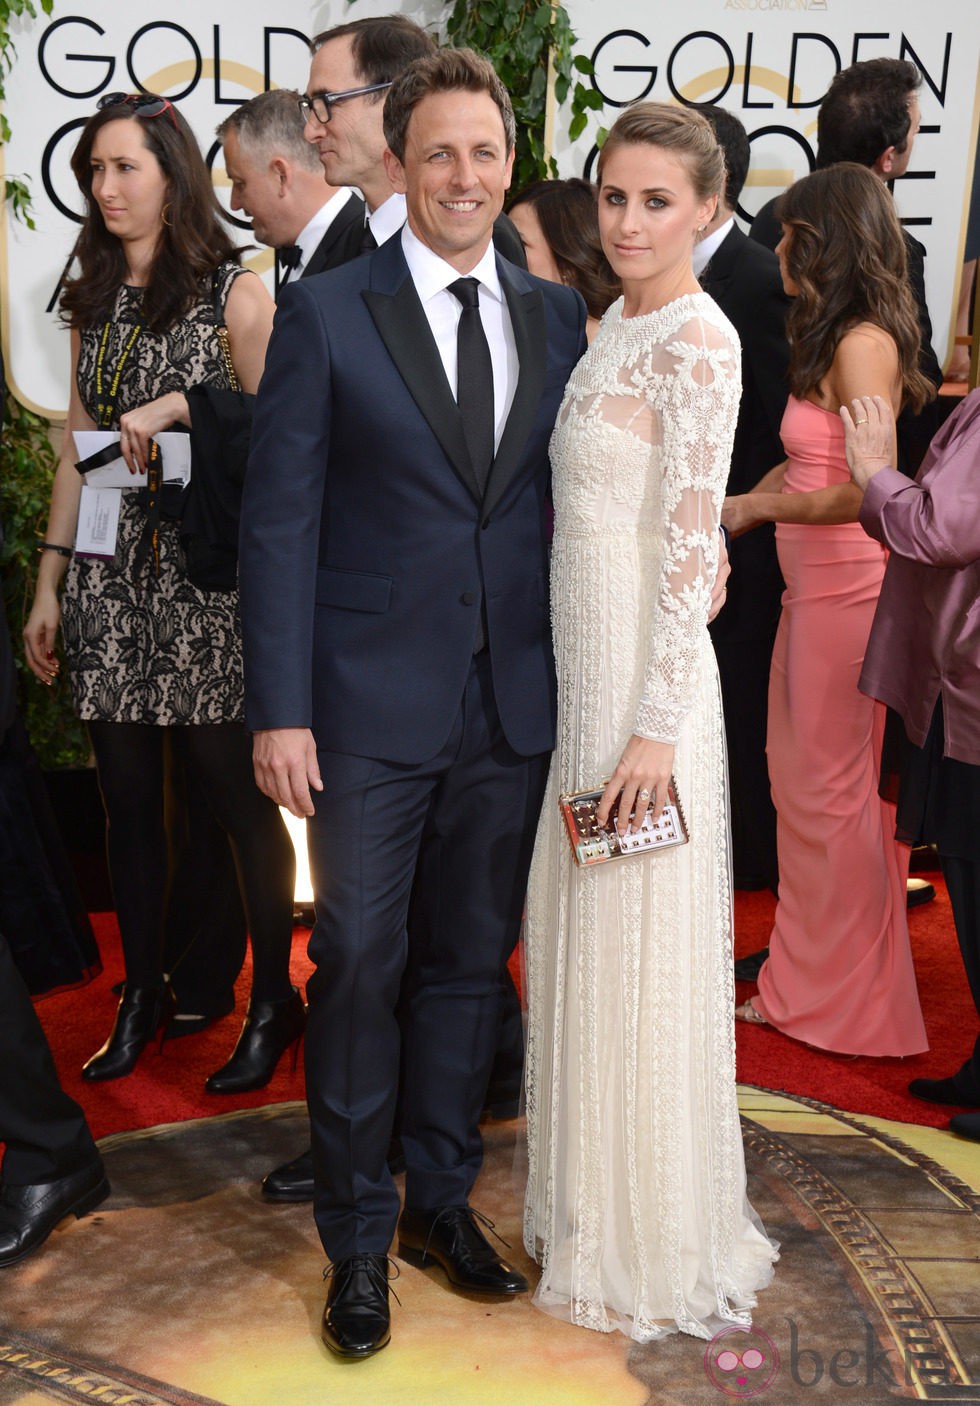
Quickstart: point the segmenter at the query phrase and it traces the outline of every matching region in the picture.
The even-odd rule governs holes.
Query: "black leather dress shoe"
[[[307,1149],[304,1153],[272,1170],[262,1181],[261,1190],[263,1198],[270,1201],[285,1203],[312,1201],[314,1193],[314,1178],[312,1149]]]
[[[382,1254],[356,1254],[340,1260],[326,1272],[331,1281],[322,1321],[321,1336],[326,1346],[337,1355],[354,1359],[370,1356],[384,1347],[390,1340],[390,1318],[387,1256]]]
[[[736,979],[753,982],[757,981],[761,968],[769,956],[769,948],[765,947],[734,962],[734,974]]]
[[[212,1012],[183,1013],[178,1009],[164,1035],[165,1041],[170,1041],[203,1032],[234,1011],[235,1002],[233,993],[226,1001],[220,1002],[217,1008]]]
[[[312,1150],[308,1149],[297,1157],[273,1169],[261,1182],[261,1194],[265,1200],[281,1203],[296,1203],[312,1201],[314,1196],[314,1179]],[[386,1158],[389,1170],[394,1175],[404,1171],[406,1166],[399,1139],[395,1136],[390,1144]]]
[[[0,1267],[12,1265],[23,1259],[44,1242],[62,1219],[71,1214],[78,1218],[95,1208],[110,1194],[110,1188],[101,1159],[97,1158],[81,1170],[51,1182],[22,1186],[0,1183]]]
[[[907,907],[911,908],[925,904],[935,898],[935,887],[929,882],[921,878],[907,878]]]
[[[432,1263],[440,1265],[452,1285],[470,1291],[500,1295],[510,1295],[526,1292],[529,1286],[524,1276],[503,1260],[485,1238],[476,1222],[477,1218],[492,1230],[493,1224],[467,1206],[445,1208],[436,1212],[403,1211],[398,1228],[398,1255],[410,1264],[423,1268]]]
[[[962,1137],[975,1141],[980,1142],[980,1113],[966,1113],[953,1116],[950,1120],[950,1130]]]
[[[937,1079],[921,1078],[912,1080],[908,1086],[908,1091],[911,1095],[924,1101],[950,1106],[971,1107],[980,1107],[980,1094],[975,1090],[964,1086],[963,1082],[955,1075],[950,1077]]]

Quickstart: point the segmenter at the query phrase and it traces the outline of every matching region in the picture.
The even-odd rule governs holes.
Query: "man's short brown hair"
[[[406,16],[395,14],[381,17],[368,17],[337,25],[317,35],[311,42],[311,51],[314,55],[324,44],[334,39],[349,38],[355,72],[365,85],[391,83],[400,76],[411,63],[434,52],[436,48],[435,42],[429,34]],[[384,95],[379,93],[374,100],[381,101]]]
[[[508,93],[489,61],[469,49],[445,48],[415,61],[395,82],[389,91],[384,108],[384,134],[389,147],[400,163],[404,160],[406,135],[411,114],[422,99],[435,93],[455,91],[486,93],[500,110],[508,153],[513,149],[516,137],[516,122]]]

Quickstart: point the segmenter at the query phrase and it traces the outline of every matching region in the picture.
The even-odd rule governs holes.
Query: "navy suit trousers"
[[[315,1214],[324,1248],[334,1262],[352,1253],[387,1253],[396,1225],[400,1198],[386,1164],[402,1065],[401,1138],[406,1161],[406,1205],[415,1212],[466,1204],[483,1157],[478,1123],[497,1040],[501,973],[516,939],[549,756],[520,757],[503,736],[493,694],[489,655],[475,655],[452,731],[435,757],[415,766],[321,750],[319,760],[324,785],[308,828],[317,917],[309,948],[317,968],[309,984],[310,1017],[306,1040],[307,1085],[317,1182]],[[419,875],[409,939],[408,910],[416,869]]]

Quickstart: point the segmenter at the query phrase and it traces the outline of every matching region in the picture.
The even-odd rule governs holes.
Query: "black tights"
[[[253,1000],[276,1002],[291,995],[289,976],[295,860],[289,835],[275,804],[258,790],[253,775],[250,738],[240,724],[187,725],[170,727],[97,721],[88,723],[107,820],[109,866],[121,933],[127,980],[135,987],[153,987],[162,984],[163,938],[168,885],[168,854],[164,807],[164,745],[167,737],[188,770],[198,778],[217,820],[229,835],[251,939],[253,956]]]

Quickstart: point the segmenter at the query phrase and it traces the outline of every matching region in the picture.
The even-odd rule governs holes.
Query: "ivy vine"
[[[64,670],[51,688],[37,687],[16,644],[33,596],[37,536],[45,525],[56,462],[48,421],[21,405],[3,386],[4,435],[0,455],[0,518],[4,526],[3,548],[0,552],[0,580],[15,648],[14,657],[21,680],[21,715],[43,766],[51,768],[83,764],[90,760],[90,749],[83,725],[74,714]],[[5,86],[16,52],[10,26],[18,19],[37,19],[39,11],[50,15],[54,0],[0,0],[0,103],[6,98]],[[9,213],[33,229],[29,186],[23,179],[6,176],[5,193]],[[0,112],[0,140],[6,146],[11,136],[6,114]]]
[[[517,143],[512,188],[516,191],[535,180],[557,175],[555,159],[545,152],[545,123],[549,69],[554,73],[556,103],[569,106],[568,135],[573,142],[585,129],[588,112],[603,108],[601,93],[580,81],[593,73],[590,59],[573,53],[576,39],[565,7],[542,0],[456,0],[445,24],[446,37],[455,47],[470,46],[490,60],[510,95],[517,120]]]
[[[7,74],[11,71],[16,52],[11,33],[11,21],[20,18],[37,18],[38,9],[33,0],[0,0],[0,104],[6,97],[5,86]],[[31,214],[29,188],[25,181],[7,176],[5,183],[5,197],[14,215],[33,230],[34,224]],[[5,113],[0,110],[0,142],[6,147],[10,139],[10,129]],[[41,12],[50,15],[53,8],[53,0],[38,0]]]

